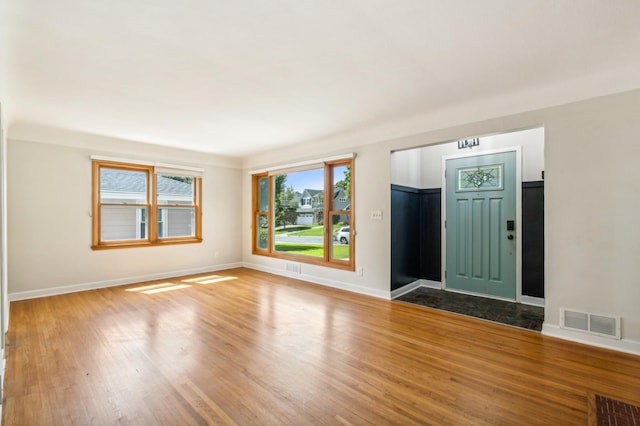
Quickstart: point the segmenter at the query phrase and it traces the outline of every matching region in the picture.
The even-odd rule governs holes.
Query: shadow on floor
[[[420,287],[414,290],[395,299],[395,300],[419,305],[491,321],[521,328],[537,331],[541,331],[544,318],[544,308],[533,306],[452,292],[424,287]]]

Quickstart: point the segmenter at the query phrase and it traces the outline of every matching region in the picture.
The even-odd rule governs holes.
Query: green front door
[[[446,160],[446,288],[510,299],[515,299],[516,295],[516,205],[516,152],[507,152]]]

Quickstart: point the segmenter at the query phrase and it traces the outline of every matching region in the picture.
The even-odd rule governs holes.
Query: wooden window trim
[[[265,249],[258,247],[258,217],[266,214],[267,218],[267,223],[271,225],[272,211],[272,202],[273,192],[271,188],[272,180],[268,175],[268,173],[260,173],[252,176],[252,222],[251,226],[252,232],[252,253],[266,255],[272,251],[272,240],[269,235],[267,242],[267,248]],[[268,178],[268,208],[266,212],[260,211],[260,187],[259,189],[260,179]],[[268,227],[268,232],[271,232],[271,226]]]
[[[324,241],[324,257],[318,257],[280,252],[275,250],[274,233],[274,201],[275,185],[274,180],[275,176],[267,173],[252,174],[252,254],[292,261],[323,266],[351,271],[355,271],[355,248],[356,244],[355,237],[355,187],[354,183],[355,169],[355,162],[353,158],[324,162],[324,194],[323,205]],[[349,215],[349,260],[332,259],[331,252],[333,240],[331,218],[335,214],[344,214]],[[333,185],[333,168],[341,166],[350,166],[351,171],[350,202],[350,210],[333,210]],[[266,213],[259,210],[259,199],[260,193],[259,183],[261,178],[268,178],[269,203],[267,212],[268,228],[268,242],[266,250],[259,248],[257,244],[258,238],[258,216]],[[307,170],[311,170],[318,167],[311,167]]]
[[[94,160],[92,166],[92,249],[97,250],[142,247],[160,246],[180,244],[202,243],[202,178],[194,175],[194,200],[192,205],[182,205],[158,204],[156,187],[157,175],[154,166]],[[124,205],[117,203],[101,203],[100,192],[100,168],[105,168],[146,173],[147,181],[147,203],[135,205],[147,208],[147,238],[143,240],[131,240],[101,241],[101,206],[119,206]],[[158,208],[194,208],[195,228],[193,237],[158,237]]]

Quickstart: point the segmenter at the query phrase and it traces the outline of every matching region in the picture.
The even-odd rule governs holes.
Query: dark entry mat
[[[537,331],[541,331],[544,318],[544,308],[516,303],[457,293],[424,287],[420,287],[395,299],[396,300],[447,311],[517,327]]]
[[[591,426],[611,425],[624,426],[635,426],[640,425],[640,407],[599,395],[591,395],[589,398],[589,420],[588,424]]]

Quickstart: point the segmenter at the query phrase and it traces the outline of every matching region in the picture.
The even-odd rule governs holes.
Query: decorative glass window
[[[494,165],[489,165],[474,167],[463,168],[457,169],[457,186],[456,191],[460,192],[467,191],[484,191],[503,190],[503,164],[496,164]]]

